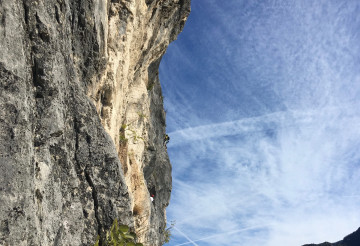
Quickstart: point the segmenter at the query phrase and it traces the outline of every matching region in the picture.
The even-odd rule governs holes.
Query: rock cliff
[[[162,245],[166,223],[165,209],[169,202],[171,187],[171,167],[164,142],[165,132],[165,115],[158,73],[159,63],[169,43],[174,40],[183,27],[190,10],[190,0],[0,0],[0,220],[0,245],[93,245],[97,236],[109,228],[115,218],[133,228],[139,236],[139,241],[147,245]],[[154,202],[150,202],[150,191],[155,194]]]
[[[325,242],[320,244],[312,244],[302,245],[305,246],[359,246],[360,244],[360,227],[358,230],[345,237],[344,239],[338,242],[334,243]]]

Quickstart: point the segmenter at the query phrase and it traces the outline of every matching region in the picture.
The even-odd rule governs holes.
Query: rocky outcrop
[[[0,121],[0,245],[93,245],[98,234],[109,228],[115,218],[135,229],[144,245],[162,245],[166,221],[165,209],[169,202],[171,187],[171,167],[164,142],[165,130],[165,116],[158,74],[159,63],[169,43],[174,40],[183,27],[190,10],[190,0],[10,0],[1,0],[0,8]],[[156,194],[154,202],[150,202],[150,190]]]
[[[302,245],[305,246],[359,246],[360,244],[360,227],[358,230],[347,236],[342,240],[338,242],[334,243],[324,242],[326,243],[316,244],[312,244]]]

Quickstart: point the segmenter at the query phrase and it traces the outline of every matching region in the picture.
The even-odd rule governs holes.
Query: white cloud
[[[318,111],[304,112],[285,112],[232,122],[197,127],[183,130],[171,134],[172,144],[168,146],[172,157],[174,172],[174,183],[173,198],[169,211],[171,218],[177,220],[177,227],[186,233],[195,241],[200,238],[259,225],[266,225],[258,236],[267,241],[263,245],[277,245],[282,240],[290,245],[297,245],[308,242],[318,242],[325,240],[337,241],[360,225],[359,199],[360,171],[353,165],[358,165],[360,156],[357,152],[360,141],[359,116],[353,113],[350,108],[330,108]],[[236,245],[232,240],[247,240],[251,246],[254,242],[250,234],[237,233],[228,237],[212,238],[205,245],[215,245],[229,239],[222,245]]]
[[[177,80],[181,74],[166,74],[165,79],[180,83],[165,88],[169,95],[166,100],[169,107],[168,115],[172,130],[169,134],[171,138],[168,148],[173,166],[173,188],[172,199],[168,212],[169,220],[177,220],[176,228],[187,235],[191,242],[175,230],[176,240],[170,245],[180,245],[184,243],[203,245],[299,245],[312,242],[337,241],[360,226],[360,154],[358,150],[360,145],[360,75],[358,70],[360,45],[358,31],[360,20],[350,22],[359,3],[355,1],[332,3],[326,1],[306,3],[299,6],[296,1],[280,8],[277,1],[270,1],[266,4],[255,1],[209,1],[210,19],[215,25],[209,24],[203,34],[209,44],[204,44],[210,52],[202,53],[205,65],[196,63],[187,58],[184,63],[193,67],[189,72],[199,71],[199,77],[204,76],[204,81],[190,81],[192,90],[182,95],[187,85]],[[197,96],[204,99],[209,91],[215,91],[220,97],[207,96],[212,99],[206,103],[195,101]],[[179,47],[175,54],[183,53]],[[207,65],[209,70],[202,71]]]

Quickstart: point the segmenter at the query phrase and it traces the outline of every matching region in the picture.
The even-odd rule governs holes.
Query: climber
[[[170,139],[170,136],[169,138],[168,134],[165,134],[164,140],[164,144],[167,145],[169,143]]]
[[[153,202],[155,198],[156,192],[155,187],[152,187],[150,190],[150,200]]]

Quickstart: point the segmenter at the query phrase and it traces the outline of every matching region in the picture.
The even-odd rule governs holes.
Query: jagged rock
[[[360,244],[360,227],[358,230],[345,237],[344,239],[338,242],[334,243],[325,242],[320,244],[312,244],[302,245],[305,246],[359,246]]]
[[[183,27],[190,10],[190,0],[45,0],[1,0],[0,6],[0,142],[0,245],[93,245],[97,236],[109,228],[115,218],[133,228],[139,235],[139,240],[146,245],[162,245],[166,222],[165,209],[169,202],[171,187],[171,167],[164,142],[165,130],[165,116],[158,74],[159,63],[169,43],[174,40]],[[151,203],[149,192],[153,188],[156,192],[155,200]]]

